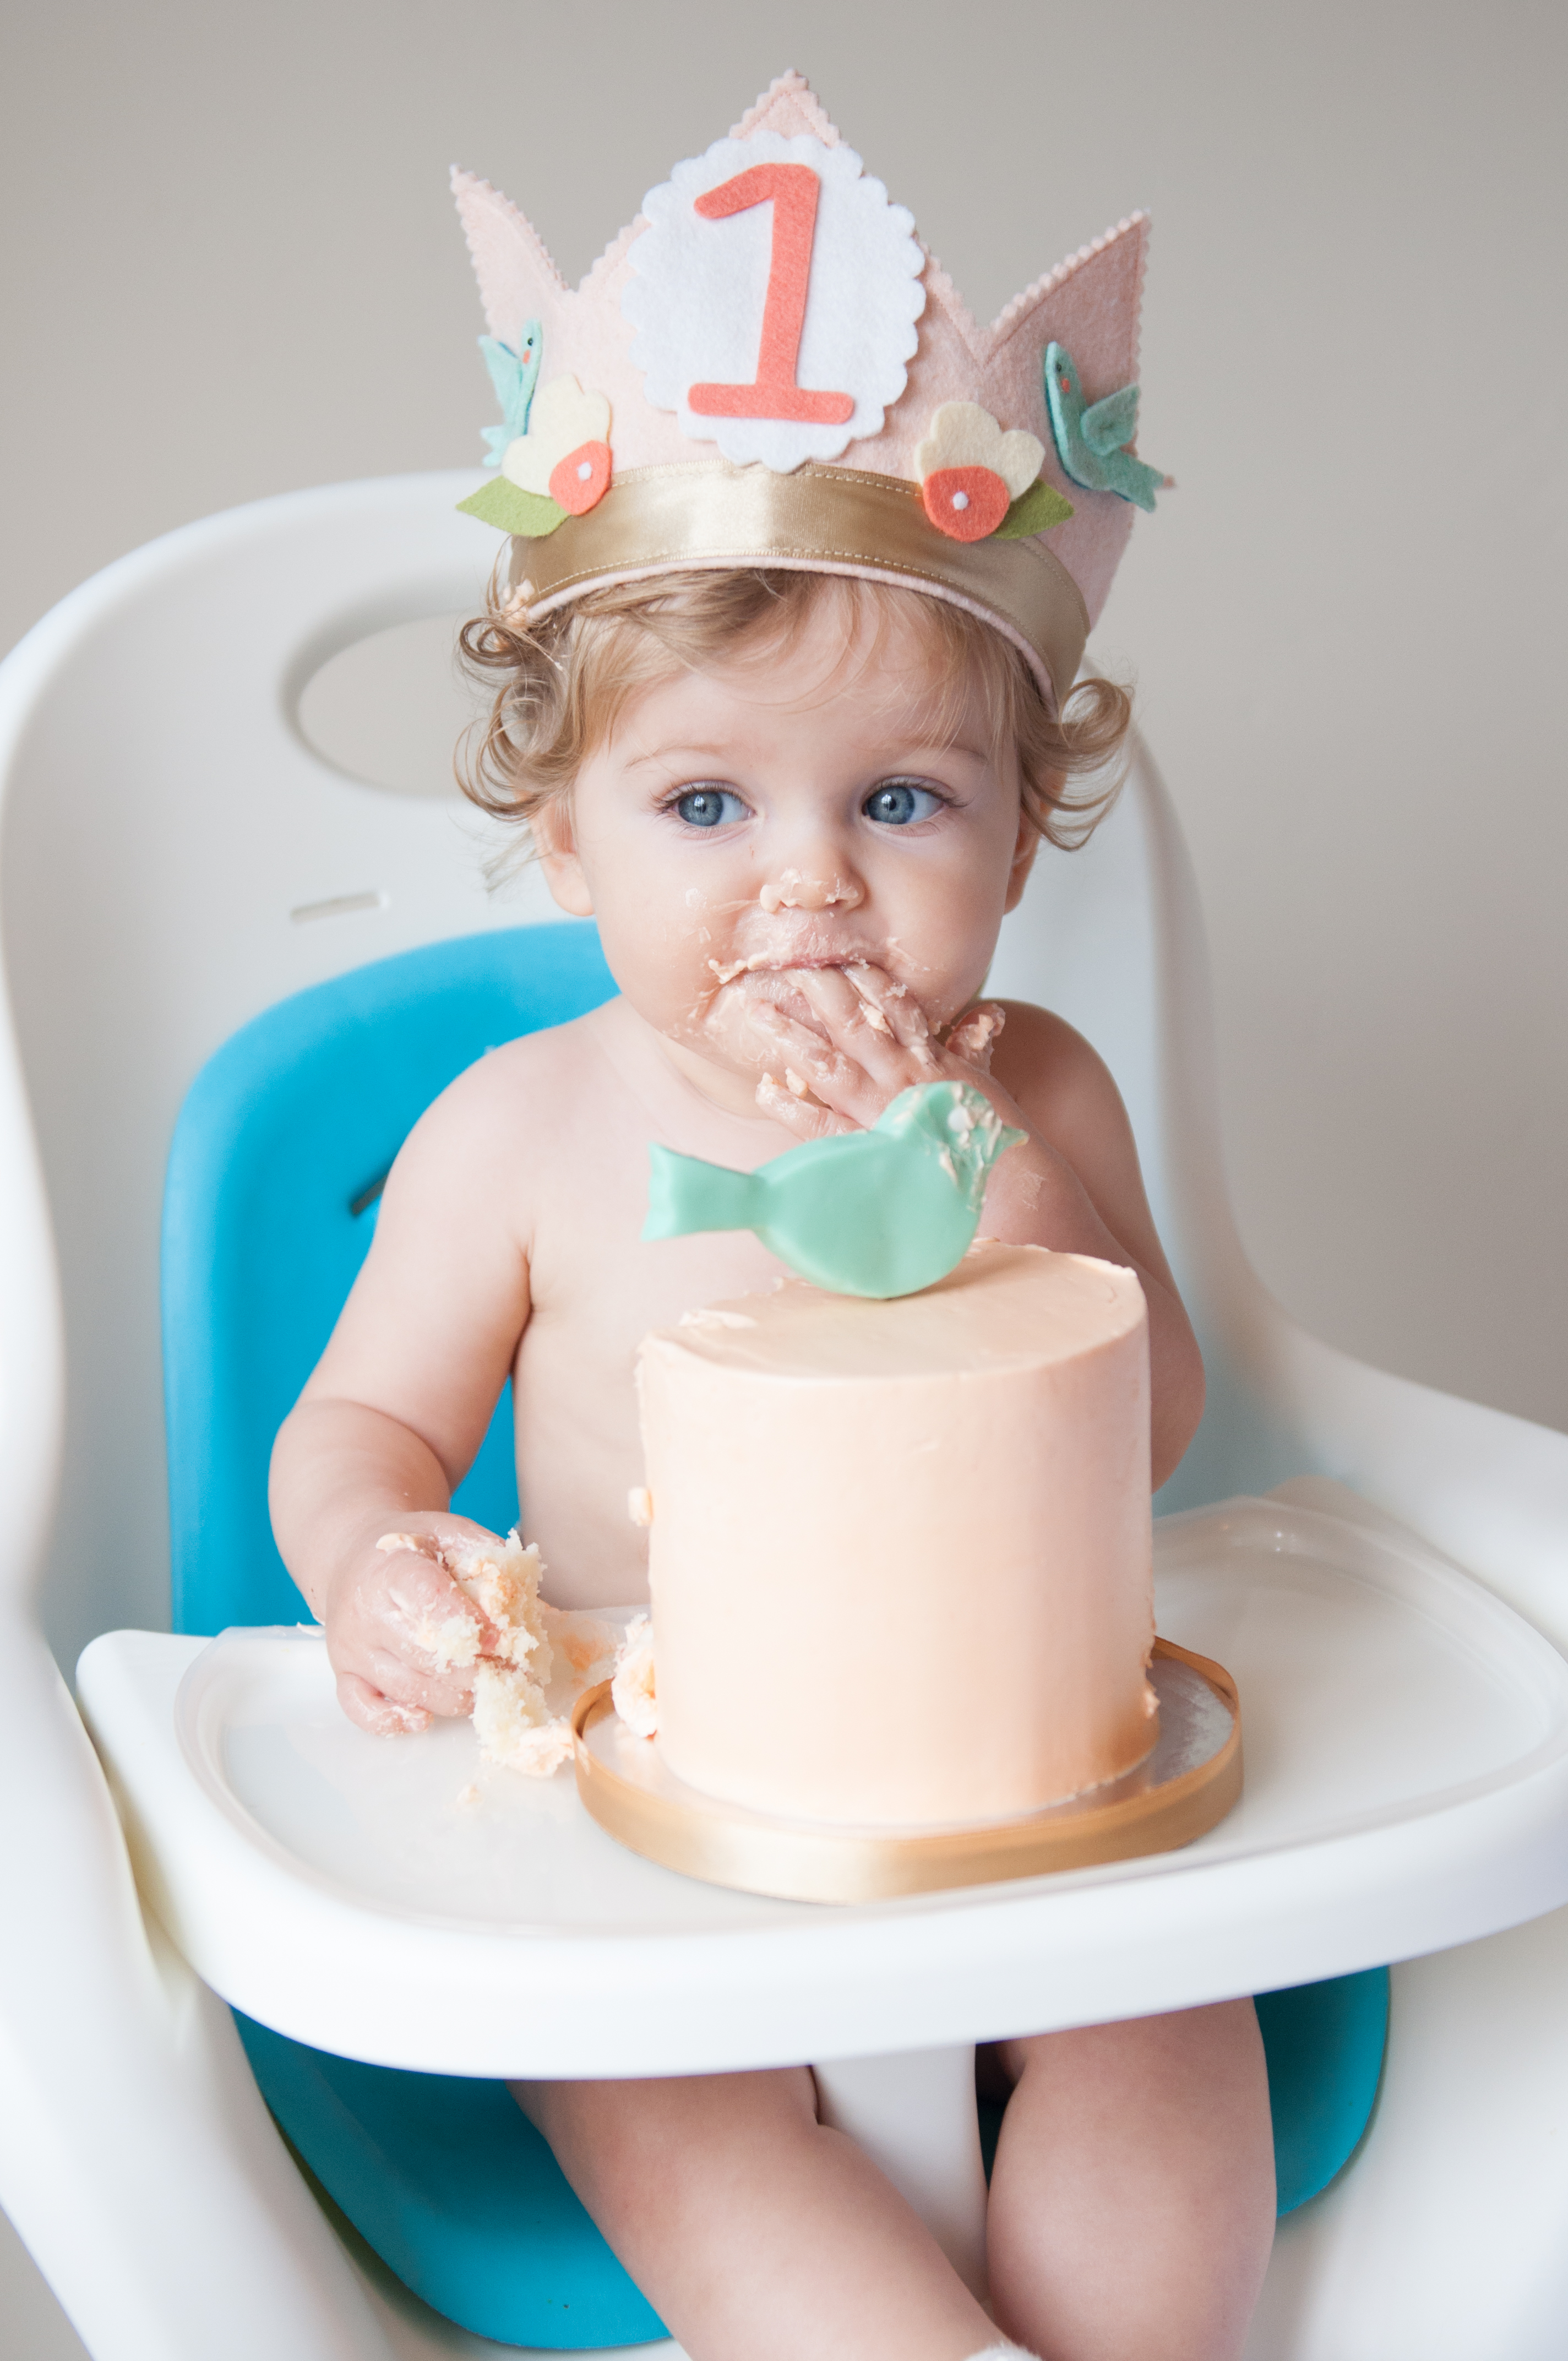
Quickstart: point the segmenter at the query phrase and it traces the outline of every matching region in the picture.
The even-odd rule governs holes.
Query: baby
[[[487,799],[526,817],[555,900],[597,923],[620,996],[585,1018],[501,1048],[459,1079],[416,1126],[388,1182],[374,1245],[330,1345],[277,1444],[273,1510],[284,1558],[324,1625],[345,1709],[370,1730],[411,1730],[469,1708],[471,1674],[436,1672],[416,1634],[466,1618],[483,1649],[496,1637],[433,1558],[377,1549],[382,1535],[477,1532],[445,1510],[510,1373],[528,1536],[540,1543],[557,1605],[645,1597],[642,1542],[625,1509],[641,1471],[630,1367],[639,1338],[696,1305],[772,1285],[781,1268],[749,1232],[641,1244],[650,1141],[751,1170],[804,1137],[870,1125],[908,1084],[944,1075],[972,1082],[1026,1138],[993,1169],[981,1227],[990,1235],[1107,1257],[1136,1269],[1149,1303],[1156,1484],[1175,1467],[1202,1405],[1200,1357],[1146,1208],[1127,1119],[1102,1061],[1065,1023],[1036,1007],[977,1005],[1003,913],[1019,899],[1042,836],[1062,829],[1071,774],[1104,761],[1126,723],[1120,692],[1091,682],[1055,720],[1022,660],[989,625],[909,591],[809,573],[701,573],[591,593],[534,628],[493,619],[468,631],[470,650],[510,675],[488,745]],[[997,2324],[1049,2361],[1213,2361],[1238,2352],[1271,2241],[1273,2201],[1268,2101],[1254,2010],[1241,2002],[1139,2023],[1005,2042],[989,2065],[1011,2088],[990,2202],[990,2276]],[[811,2072],[801,2070],[685,2081],[518,2085],[517,2093],[611,2244],[695,2361],[968,2361],[996,2332],[924,2228],[852,2143],[817,2124]]]
[[[439,1544],[488,1540],[447,1508],[510,1377],[522,1510],[557,1609],[646,1597],[645,1545],[626,1508],[642,1476],[631,1372],[640,1338],[697,1306],[771,1287],[781,1268],[748,1231],[642,1243],[651,1144],[752,1170],[800,1140],[870,1126],[907,1086],[948,1077],[979,1088],[1020,1138],[992,1169],[981,1231],[1130,1265],[1148,1300],[1155,1483],[1175,1468],[1201,1411],[1201,1359],[1147,1210],[1126,1114],[1094,1051],[1049,1012],[980,1001],[1000,930],[1042,843],[1081,835],[1128,727],[1126,697],[1102,680],[1072,686],[1136,507],[1152,508],[1162,478],[1132,453],[1145,224],[1130,218],[979,329],[896,207],[795,76],[783,77],[728,138],[676,169],[575,293],[565,287],[528,224],[485,182],[455,180],[492,329],[484,347],[505,421],[489,434],[500,468],[464,506],[512,536],[511,590],[464,634],[468,657],[500,683],[470,792],[527,832],[558,905],[596,921],[620,996],[579,1021],[503,1046],[458,1079],[415,1127],[388,1180],[373,1246],[326,1352],[277,1442],[272,1498],[280,1548],[323,1625],[344,1708],[369,1731],[411,1731],[470,1708],[474,1664],[502,1635],[441,1564]],[[1239,2355],[1273,2235],[1272,2139],[1261,2041],[1249,2001],[998,2044],[981,2064],[1006,2105],[989,2202],[989,2317],[916,2216],[854,2143],[819,2122],[810,2068],[685,2079],[513,2086],[609,2241],[694,2361],[960,2361],[1019,2347],[1052,2361],[1220,2361]]]

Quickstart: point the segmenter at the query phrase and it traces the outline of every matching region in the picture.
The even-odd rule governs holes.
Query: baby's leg
[[[850,2139],[817,2124],[814,2078],[806,2069],[629,2082],[513,2083],[516,2100],[546,2137],[569,2180],[620,2258],[694,2361],[963,2361],[996,2343],[996,2332],[923,2224]]]
[[[1251,2001],[1006,2043],[1002,2060],[1016,2082],[1004,2116],[992,2187],[988,2232],[991,2291],[1000,2330],[1049,2361],[1228,2361],[1240,2354],[1270,2250],[1276,2212],[1271,2129],[1262,2043]]]

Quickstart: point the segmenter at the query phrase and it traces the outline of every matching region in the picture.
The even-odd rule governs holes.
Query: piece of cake
[[[548,1777],[573,1755],[571,1708],[583,1687],[609,1675],[624,1646],[622,1633],[588,1611],[555,1609],[538,1596],[544,1570],[537,1544],[523,1545],[516,1531],[504,1539],[394,1532],[382,1536],[376,1546],[387,1555],[407,1551],[437,1563],[489,1620],[498,1637],[496,1653],[481,1653],[478,1626],[462,1613],[438,1620],[404,1610],[404,1621],[418,1653],[437,1672],[473,1671],[473,1721],[483,1760],[529,1775]]]
[[[673,1773],[705,1793],[773,1815],[867,1827],[924,1827],[1025,1814],[1125,1773],[1151,1752],[1157,1723],[1146,1673],[1153,1640],[1147,1328],[1143,1291],[1130,1270],[1090,1257],[983,1241],[932,1287],[886,1301],[826,1292],[799,1280],[697,1313],[643,1340],[638,1377],[648,1489],[658,1746]]]

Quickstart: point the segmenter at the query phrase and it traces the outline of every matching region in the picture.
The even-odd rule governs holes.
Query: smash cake
[[[981,1821],[1030,1812],[1124,1775],[1152,1752],[1158,1722],[1146,1672],[1153,1643],[1147,1323],[1142,1290],[1132,1271],[1082,1256],[986,1241],[922,1291],[878,1302],[788,1279],[776,1291],[713,1307],[644,1339],[638,1364],[647,1476],[657,1745],[668,1770],[691,1788],[761,1813],[874,1828]]]
[[[422,1650],[444,1668],[472,1670],[476,1732],[485,1762],[543,1777],[574,1757],[574,1723],[591,1686],[680,1786],[744,1812],[850,1831],[926,1831],[1018,1820],[1121,1779],[1151,1756],[1160,1726],[1147,1670],[1154,1647],[1148,1334],[1144,1291],[1130,1268],[1037,1246],[975,1240],[990,1166],[1018,1137],[972,1086],[948,1081],[905,1090],[870,1130],[800,1146],[748,1174],[655,1148],[646,1237],[751,1226],[795,1271],[768,1292],[696,1309],[642,1339],[636,1369],[646,1478],[628,1505],[649,1532],[650,1615],[567,1613],[541,1599],[539,1550],[521,1542],[389,1534],[380,1546],[435,1557],[499,1635],[490,1655],[466,1618],[417,1632]]]
[[[1159,1723],[1146,1673],[1153,1646],[1148,1324],[1141,1285],[1129,1268],[1040,1246],[975,1241],[990,1167],[1016,1139],[978,1089],[948,1081],[905,1090],[869,1131],[807,1143],[744,1175],[655,1148],[647,1237],[750,1226],[798,1274],[765,1293],[697,1310],[642,1340],[637,1371],[647,1483],[633,1510],[650,1527],[651,1629],[636,1633],[611,1695],[629,1729],[655,1738],[664,1769],[691,1789],[751,1812],[859,1828],[923,1828],[1025,1816],[1123,1776],[1151,1754]]]

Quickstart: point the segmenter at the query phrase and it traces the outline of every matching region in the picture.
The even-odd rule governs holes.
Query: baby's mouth
[[[707,962],[714,979],[714,1000],[729,993],[753,1003],[768,1002],[794,1020],[826,1037],[823,1026],[799,980],[805,972],[851,972],[873,967],[887,973],[887,953],[857,947],[826,955],[812,952],[755,953],[746,958],[711,959]]]
[[[692,1019],[709,1043],[725,1042],[727,1052],[750,1067],[762,1055],[765,1038],[748,1019],[749,1013],[769,1008],[828,1043],[832,1035],[805,987],[805,978],[813,972],[847,973],[853,980],[857,971],[872,971],[894,990],[907,989],[902,972],[908,964],[900,945],[891,938],[877,943],[849,939],[818,924],[792,929],[785,940],[773,939],[748,952],[743,933],[724,956],[711,955],[706,961],[707,980]]]
[[[817,1032],[822,1029],[815,1013],[795,979],[802,965],[824,968],[845,962],[818,961],[794,963],[790,966],[751,965],[749,961],[710,962],[718,988],[716,997],[730,994],[751,1003],[767,1003],[795,1021]]]

